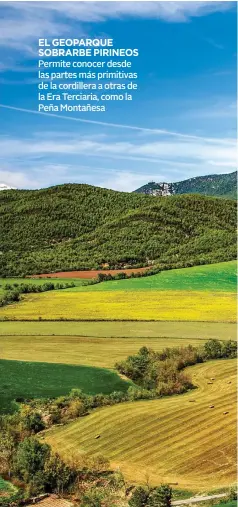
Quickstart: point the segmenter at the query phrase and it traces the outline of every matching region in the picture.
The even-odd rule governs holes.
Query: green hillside
[[[175,194],[197,193],[213,196],[228,197],[236,200],[237,194],[237,171],[229,174],[218,174],[199,177],[192,178],[184,181],[179,182],[174,184]]]
[[[151,199],[150,196],[118,192],[86,185],[68,184],[40,190],[17,190],[5,191],[0,194],[0,274],[7,276],[89,268],[101,268],[105,262],[111,267],[140,266],[152,263],[165,267],[184,267],[192,265],[231,260],[236,257],[236,205],[233,201],[195,195],[172,196],[165,199]]]
[[[171,195],[180,194],[196,193],[209,196],[222,197],[233,199],[236,199],[237,195],[237,171],[227,174],[218,174],[195,177],[175,183],[162,183],[150,182],[135,191],[137,193],[153,195],[166,195],[166,190]]]

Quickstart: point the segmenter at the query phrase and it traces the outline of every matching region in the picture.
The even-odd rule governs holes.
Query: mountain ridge
[[[166,199],[152,199],[147,195],[114,191],[83,184],[68,184],[37,190],[11,190],[0,193],[0,274],[7,276],[45,273],[83,269],[100,269],[107,264],[108,268],[139,267],[148,265],[159,266],[164,269],[231,260],[236,257],[236,201],[203,196],[196,194],[170,196]]]
[[[143,193],[149,195],[156,196],[179,195],[190,193],[194,193],[209,196],[236,199],[237,195],[237,170],[231,173],[219,174],[209,174],[211,175],[193,177],[188,179],[173,183],[159,182],[149,182],[133,192],[137,193]]]

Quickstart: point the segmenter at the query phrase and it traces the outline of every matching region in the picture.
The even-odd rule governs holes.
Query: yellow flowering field
[[[69,320],[138,320],[199,321],[236,322],[236,297],[234,293],[228,292],[182,291],[142,291],[126,291],[71,292],[61,291],[56,291],[27,295],[22,302],[0,308],[0,318],[35,320],[41,319],[56,320],[61,318]]]

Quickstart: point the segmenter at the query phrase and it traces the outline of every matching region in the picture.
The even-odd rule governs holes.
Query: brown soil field
[[[87,279],[96,278],[99,273],[115,275],[119,273],[123,273],[130,274],[133,272],[143,272],[151,268],[149,267],[144,267],[140,268],[123,269],[107,270],[103,269],[101,270],[79,271],[69,271],[44,274],[34,275],[28,277],[31,278],[70,278],[74,279],[76,278]]]

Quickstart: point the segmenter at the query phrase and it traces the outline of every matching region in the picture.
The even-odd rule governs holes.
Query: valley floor
[[[209,339],[230,340],[236,338],[236,305],[235,262],[167,271],[150,277],[106,282],[86,287],[82,287],[82,281],[78,279],[74,288],[26,295],[20,302],[0,307],[0,364],[4,377],[1,391],[7,404],[17,396],[52,396],[66,393],[73,387],[84,387],[86,392],[97,392],[97,380],[85,376],[84,372],[97,367],[105,369],[101,376],[105,391],[127,388],[126,383],[113,372],[116,363],[135,353],[144,346],[160,351],[167,347],[181,347],[189,344],[199,347]],[[229,486],[235,481],[236,401],[236,376],[235,360],[216,360],[194,366],[188,369],[197,388],[189,393],[155,400],[125,403],[96,410],[88,416],[79,418],[71,424],[45,432],[45,439],[58,451],[68,459],[73,454],[89,453],[94,455],[99,453],[109,458],[113,468],[120,469],[131,482],[157,484],[168,481],[174,489],[201,492]],[[26,280],[22,283],[44,284],[44,279]],[[0,281],[0,292],[4,293],[7,279]],[[70,373],[65,386],[63,376]],[[5,382],[8,372],[10,380]],[[15,387],[22,390],[17,393]]]

